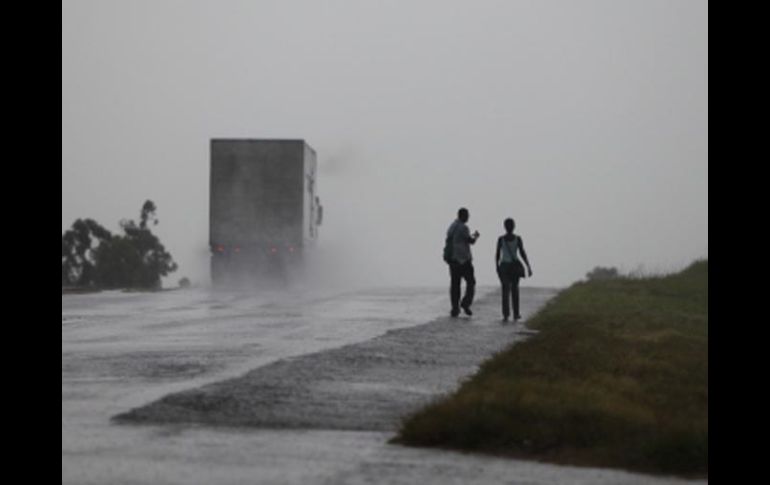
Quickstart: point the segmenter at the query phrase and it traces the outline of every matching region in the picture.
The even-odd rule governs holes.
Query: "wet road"
[[[346,293],[297,291],[262,295],[214,293],[204,290],[150,294],[107,293],[62,296],[62,483],[479,483],[543,484],[548,483],[695,483],[607,470],[568,467],[388,445],[400,415],[455,387],[493,349],[527,337],[521,326],[499,325],[496,293],[478,301],[473,319],[447,320],[445,288],[410,288]],[[200,393],[263,398],[246,406],[222,407],[218,415],[200,407]],[[553,290],[522,289],[522,301],[525,318],[555,294]],[[145,410],[153,425],[114,424],[110,418],[136,408]],[[163,408],[159,414],[150,404],[171,393],[184,410]]]

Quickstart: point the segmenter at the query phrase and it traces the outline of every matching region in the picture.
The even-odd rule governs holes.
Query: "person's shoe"
[[[504,317],[503,315],[503,322],[507,322],[509,318],[506,314]]]
[[[461,306],[462,309],[466,315],[470,316],[474,313],[470,310],[470,307],[468,306]]]
[[[521,320],[522,318],[522,316],[520,315],[515,315],[514,318],[515,321]]]
[[[453,318],[455,318],[459,316],[459,310],[457,310],[453,309],[452,311],[451,309],[450,316]]]

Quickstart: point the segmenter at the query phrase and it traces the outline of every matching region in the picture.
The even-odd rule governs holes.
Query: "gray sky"
[[[493,247],[505,217],[514,217],[536,274],[526,285],[561,286],[575,282],[596,265],[654,272],[675,270],[708,253],[708,21],[706,0],[356,1],[272,1],[68,0],[62,3],[62,232],[78,217],[91,217],[116,232],[120,218],[137,218],[143,200],[152,199],[158,205],[158,234],[181,267],[170,283],[185,275],[198,282],[207,278],[209,139],[214,137],[303,138],[319,153],[318,187],[325,213],[320,250],[342,278],[361,284],[448,285],[448,272],[441,258],[444,234],[461,205],[470,209],[469,226],[482,234],[473,251],[478,283],[494,285]]]

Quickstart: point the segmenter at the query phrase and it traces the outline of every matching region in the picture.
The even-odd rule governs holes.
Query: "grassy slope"
[[[707,476],[708,440],[708,261],[700,261],[678,274],[662,278],[606,280],[575,284],[557,297],[529,323],[541,332],[529,341],[515,345],[483,364],[479,372],[453,395],[430,406],[406,419],[395,441],[407,445],[432,446],[495,453],[570,464],[617,467],[647,472]]]

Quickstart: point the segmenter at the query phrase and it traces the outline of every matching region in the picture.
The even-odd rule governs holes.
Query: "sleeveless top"
[[[507,241],[503,235],[498,239],[498,243],[501,247],[500,258],[500,262],[505,263],[511,263],[518,260],[518,250],[519,236],[515,235],[513,241]]]

